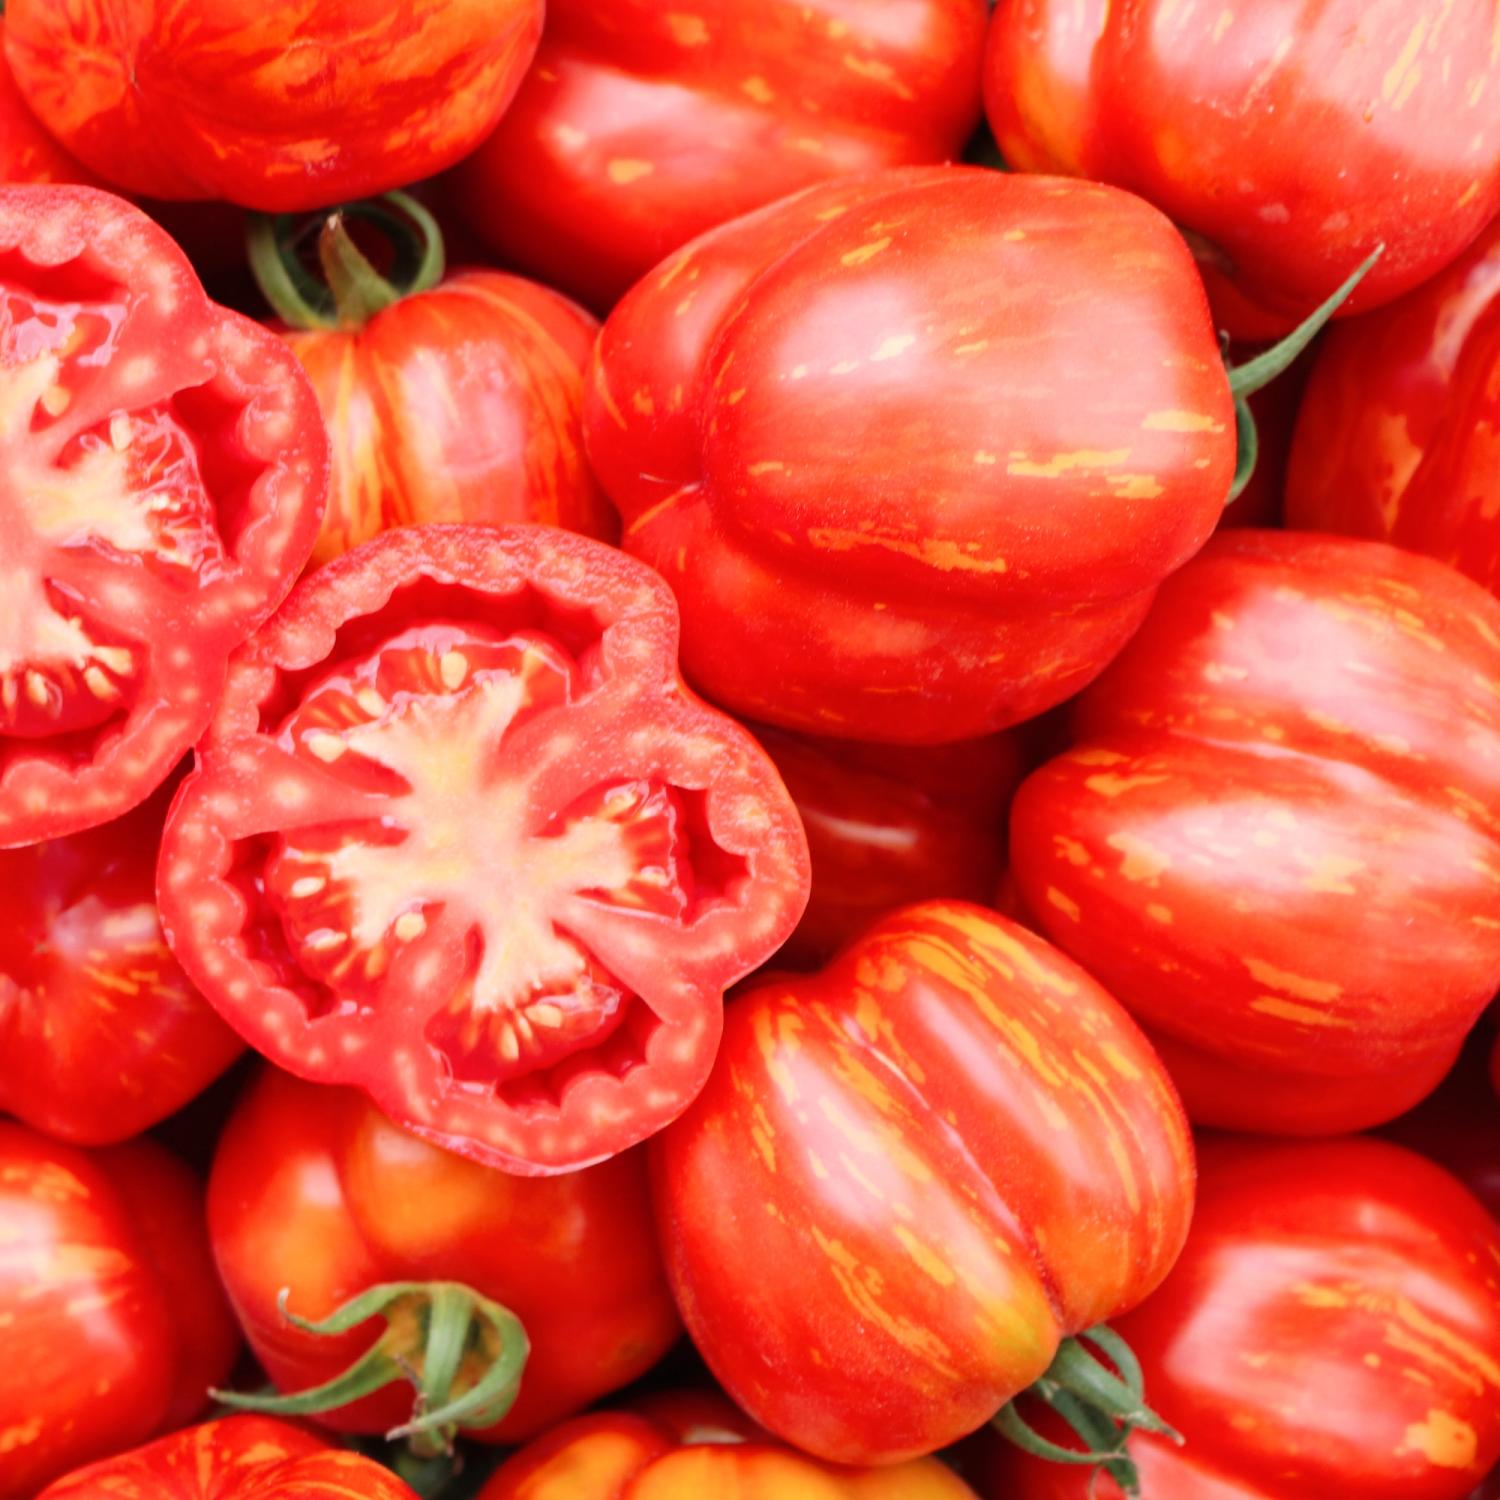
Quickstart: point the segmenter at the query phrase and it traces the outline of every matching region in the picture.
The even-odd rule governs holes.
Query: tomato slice
[[[100,824],[129,810],[161,783],[210,718],[230,653],[277,606],[311,552],[327,491],[327,443],[315,399],[294,358],[275,336],[207,299],[180,249],[148,217],[121,199],[87,187],[0,187],[0,591],[0,848],[28,844]]]
[[[773,764],[745,730],[692,696],[678,676],[676,603],[658,575],[611,547],[554,528],[433,525],[391,531],[311,575],[232,662],[222,704],[168,820],[158,878],[163,925],[179,961],[233,1026],[278,1065],[312,1080],[360,1085],[390,1117],[454,1150],[519,1173],[568,1170],[616,1153],[672,1120],[702,1088],[718,1044],[723,989],[764,961],[791,932],[807,900],[809,869],[803,829]]]

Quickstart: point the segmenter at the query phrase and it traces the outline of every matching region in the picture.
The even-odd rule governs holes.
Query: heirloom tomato
[[[511,110],[491,137],[457,169],[454,206],[501,257],[603,310],[670,252],[717,225],[822,180],[883,167],[950,160],[961,152],[980,115],[980,66],[986,15],[983,0],[909,0],[894,9],[882,0],[697,0],[677,8],[648,0],[550,0],[541,47]]]
[[[1141,200],[1104,186],[958,167],[894,169],[816,188],[704,235],[639,283],[604,324],[584,419],[591,462],[625,519],[624,546],[662,570],[683,608],[683,670],[713,700],[772,724],[850,738],[927,744],[978,736],[1034,715],[1078,691],[1131,636],[1161,579],[1197,551],[1220,517],[1235,467],[1236,434],[1229,387],[1191,256],[1168,222]]]
[[[6,902],[0,945],[0,1109],[53,1136],[84,1145],[118,1141],[137,1134],[189,1101],[231,1062],[242,1043],[195,990],[166,946],[156,910],[154,882],[157,851],[167,800],[165,788],[145,804],[108,825],[16,850],[0,850],[0,886]]]
[[[1011,167],[1106,181],[1145,196],[1192,236],[1218,319],[1238,338],[1269,338],[1294,326],[1378,245],[1384,253],[1340,313],[1357,312],[1390,300],[1432,276],[1462,251],[1500,206],[1500,37],[1492,4],[1425,0],[1262,0],[1249,6],[1181,5],[1175,0],[1001,0],[991,26],[985,66],[986,107],[1000,148]]]
[[[71,184],[98,183],[92,173],[63,149],[34,116],[21,93],[3,53],[4,17],[0,11],[0,183],[50,183]]]
[[[0,1323],[14,1355],[0,1367],[0,1500],[28,1500],[57,1474],[191,1420],[206,1403],[208,1386],[227,1372],[238,1348],[234,1327],[214,1270],[203,1220],[201,1188],[187,1168],[154,1142],[138,1141],[89,1152],[62,1144],[21,1126],[0,1121]]]
[[[1075,708],[1076,745],[1023,782],[1011,812],[1011,861],[1024,901],[1050,938],[1097,976],[1145,1025],[1198,1123],[1277,1132],[1317,1133],[1368,1126],[1405,1111],[1435,1087],[1500,983],[1500,602],[1442,564],[1374,542],[1275,532],[1227,531],[1164,586],[1143,628]]]
[[[1439,276],[1399,301],[1330,332],[1314,363],[1294,440],[1286,497],[1288,522],[1300,528],[1379,538],[1452,564],[1494,592],[1500,589],[1500,324],[1500,218],[1496,220],[1468,252]]]
[[[44,1500],[418,1500],[414,1492],[392,1472],[360,1454],[335,1450],[297,1426],[258,1417],[236,1416],[181,1430],[139,1449],[112,1457],[73,1473],[44,1491]]]
[[[277,1303],[285,1288],[287,1310],[305,1320],[322,1318],[375,1284],[450,1282],[503,1305],[522,1321],[531,1348],[519,1397],[503,1423],[482,1435],[489,1441],[516,1441],[645,1373],[672,1344],[680,1331],[654,1238],[644,1161],[637,1151],[575,1173],[541,1179],[513,1176],[447,1153],[393,1125],[355,1091],[313,1086],[269,1069],[242,1100],[223,1134],[210,1181],[209,1219],[214,1251],[233,1305],[263,1367],[282,1391],[300,1391],[331,1379],[370,1349],[375,1323],[338,1338],[319,1337],[290,1324]],[[412,1394],[392,1370],[396,1387],[318,1415],[326,1425],[355,1432],[382,1432],[412,1413]],[[421,1321],[407,1311],[395,1335],[411,1347],[386,1342],[393,1355],[419,1356],[423,1346]],[[420,1293],[407,1297],[408,1310],[431,1301]],[[466,1379],[481,1375],[481,1351]]]
[[[169,816],[158,880],[164,930],[183,967],[240,1033],[274,1062],[310,1080],[359,1085],[394,1119],[441,1145],[515,1172],[556,1172],[600,1160],[649,1135],[683,1109],[708,1076],[720,1032],[723,990],[771,955],[797,923],[808,888],[806,841],[775,768],[745,730],[692,697],[676,672],[677,614],[669,591],[651,570],[604,544],[553,528],[426,525],[390,531],[307,576],[282,609],[234,658],[221,705]]]
[[[808,838],[812,877],[808,909],[778,958],[799,966],[820,965],[839,947],[888,910],[928,899],[953,898],[988,904],[1002,873],[1004,810],[1023,773],[1023,745],[1016,735],[998,735],[940,746],[883,745],[808,736],[757,726],[754,734],[778,768],[797,807]]]
[[[206,300],[182,252],[145,214],[111,195],[85,187],[0,187],[0,445],[5,451],[6,492],[0,507],[0,573],[6,581],[0,624],[0,848],[61,836],[120,816],[158,787],[206,725],[224,677],[228,655],[280,601],[311,550],[326,492],[327,447],[314,396],[291,355],[272,334]]]
[[[1024,929],[978,906],[942,901],[890,913],[816,976],[773,976],[748,989],[728,1008],[721,1058],[699,1100],[651,1146],[658,1221],[669,1274],[688,1331],[733,1400],[776,1436],[835,1463],[886,1464],[938,1449],[977,1427],[1048,1370],[1063,1345],[1151,1293],[1174,1261],[1186,1232],[1193,1196],[1193,1147],[1172,1083],[1128,1015],[1075,965]]]
[[[327,423],[333,454],[331,496],[312,562],[321,563],[388,528],[421,521],[541,522],[611,539],[619,526],[583,456],[581,421],[584,375],[598,324],[584,309],[537,283],[490,270],[465,270],[443,279],[444,254],[439,226],[422,206],[402,193],[312,223],[330,291],[319,298],[299,283],[299,239],[285,220],[258,223],[251,256],[261,288],[286,324],[281,331],[314,384]],[[384,277],[375,270],[345,226],[345,217],[373,220],[410,261],[410,274]]]
[[[1179,1449],[1143,1434],[1129,1439],[1146,1497],[1181,1500],[1461,1500],[1500,1457],[1500,1229],[1451,1175],[1384,1141],[1347,1138],[1303,1144],[1214,1139],[1202,1143],[1198,1203],[1182,1257],[1159,1290],[1117,1325],[1141,1361],[1154,1404],[1187,1440]],[[1085,1474],[1010,1451],[996,1453],[992,1500],[1119,1500],[1120,1490],[1106,1478],[1091,1490]]]
[[[540,37],[543,0],[419,0],[378,10],[346,0],[295,0],[269,7],[251,0],[221,0],[207,8],[191,0],[140,0],[125,7],[103,0],[9,0],[5,38],[6,57],[28,105],[62,144],[102,178],[126,191],[166,199],[220,199],[272,212],[313,208],[400,186],[450,166],[482,141],[512,98]]]

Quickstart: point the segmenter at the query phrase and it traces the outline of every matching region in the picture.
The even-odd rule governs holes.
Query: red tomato
[[[1192,1207],[1192,1143],[1167,1074],[1124,1012],[1075,965],[1005,918],[964,903],[932,903],[889,914],[818,976],[767,978],[729,1007],[720,1061],[700,1098],[651,1148],[659,1227],[677,1304],[700,1352],[733,1399],[775,1435],[834,1462],[886,1464],[937,1449],[975,1428],[1046,1370],[1062,1340],[1131,1306],[1157,1286],[1179,1251]]]
[[[156,857],[167,800],[164,792],[117,821],[83,833],[0,854],[0,887],[7,901],[0,933],[0,1109],[55,1137],[86,1145],[125,1140],[167,1116],[199,1093],[237,1055],[242,1043],[194,989],[166,946],[157,915],[154,886]]]
[[[45,1500],[175,1500],[416,1500],[414,1492],[391,1471],[357,1453],[336,1451],[296,1426],[259,1417],[237,1416],[178,1431],[150,1445],[100,1462],[60,1480],[44,1492]]]
[[[1121,999],[1148,1029],[1198,1123],[1313,1134],[1374,1124],[1406,1110],[1435,1086],[1500,983],[1499,859],[1493,810],[1500,802],[1500,603],[1446,567],[1377,543],[1272,532],[1226,532],[1165,585],[1142,631],[1076,708],[1077,746],[1033,774],[1017,794],[1011,821],[1011,859],[1025,903],[1051,937]]]
[[[27,1500],[58,1474],[190,1420],[206,1403],[207,1387],[229,1371],[238,1341],[213,1268],[202,1215],[202,1190],[187,1168],[154,1142],[140,1141],[91,1152],[58,1143],[18,1125],[0,1121],[0,1323],[13,1354],[0,1368],[0,1500]]]
[[[279,1065],[314,1081],[358,1084],[392,1117],[433,1141],[509,1171],[556,1172],[600,1160],[646,1137],[679,1112],[704,1083],[718,1042],[723,990],[768,957],[796,925],[808,892],[806,839],[775,769],[745,731],[689,695],[676,672],[677,617],[669,592],[651,571],[606,545],[551,528],[443,525],[391,531],[307,577],[282,610],[235,658],[221,706],[168,820],[158,884],[165,932],[183,967],[242,1035]]]
[[[28,183],[97,184],[98,180],[79,162],[67,153],[37,120],[27,104],[3,55],[4,17],[0,12],[0,183]]]
[[[1187,1439],[1181,1450],[1149,1437],[1132,1437],[1144,1495],[1169,1500],[1310,1500],[1337,1495],[1353,1500],[1460,1500],[1500,1457],[1500,1229],[1448,1173],[1386,1142],[1350,1139],[1294,1144],[1215,1140],[1203,1144],[1198,1204],[1182,1258],[1159,1290],[1117,1325],[1142,1361],[1154,1405]],[[1007,1500],[1120,1500],[1120,1488],[1105,1478],[1091,1492],[1086,1472],[1037,1461],[1012,1450],[999,1454],[987,1495]]]
[[[125,8],[103,0],[10,0],[4,47],[17,83],[37,116],[70,151],[102,177],[128,191],[166,199],[222,199],[266,211],[295,211],[362,197],[425,177],[456,162],[484,139],[514,95],[540,37],[543,0],[418,0],[378,12],[346,0],[298,0],[269,8],[252,0],[220,0],[207,11],[193,0],[142,0]]]
[[[1380,538],[1448,562],[1494,591],[1500,590],[1500,514],[1494,500],[1500,489],[1500,222],[1498,218],[1472,248],[1442,274],[1397,303],[1332,331],[1316,361],[1296,433],[1287,490],[1288,520],[1300,528]]]
[[[780,961],[808,967],[817,966],[886,911],[922,900],[948,898],[989,904],[1002,871],[1004,812],[1023,771],[1023,748],[1017,736],[1001,735],[931,747],[892,746],[812,737],[757,726],[756,736],[783,776],[808,836],[813,881],[808,906],[795,933],[779,954]]]
[[[6,580],[6,607],[0,619],[0,848],[63,835],[119,817],[159,785],[206,725],[224,677],[228,655],[280,601],[313,546],[326,488],[326,442],[312,391],[279,339],[207,301],[181,252],[144,214],[115,197],[86,187],[0,187],[0,444],[6,452],[6,492],[0,504],[0,566]]]
[[[982,0],[909,0],[894,10],[879,0],[706,0],[676,9],[646,0],[551,0],[538,56],[504,122],[457,172],[454,205],[500,256],[603,310],[668,254],[708,229],[822,180],[887,166],[946,161],[958,155],[980,116],[979,73],[986,14]]]
[[[285,1287],[289,1311],[316,1321],[376,1283],[456,1280],[511,1309],[525,1326],[531,1348],[518,1400],[503,1423],[483,1435],[487,1441],[515,1442],[643,1374],[668,1350],[680,1331],[654,1239],[643,1157],[632,1152],[587,1170],[544,1179],[516,1177],[464,1160],[398,1129],[354,1091],[314,1087],[268,1069],[239,1105],[222,1138],[210,1182],[209,1221],[216,1259],[237,1314],[262,1365],[282,1391],[305,1390],[335,1376],[369,1349],[379,1325],[336,1338],[312,1336],[288,1324],[276,1302]],[[412,1415],[412,1391],[395,1386],[318,1419],[345,1432],[382,1432]]]
[[[1492,85],[1500,48],[1492,4],[1425,0],[1259,0],[1252,6],[1179,6],[1175,0],[1002,0],[991,27],[985,66],[986,107],[1006,161],[1024,171],[1075,174],[1125,187],[1149,199],[1195,237],[1217,317],[1238,338],[1267,338],[1288,330],[1316,307],[1379,244],[1383,255],[1337,315],[1344,316],[1386,302],[1432,276],[1459,254],[1500,206],[1500,93]]]
[[[926,744],[977,736],[1031,716],[1075,693],[1121,647],[1146,612],[1154,585],[1197,550],[1220,517],[1235,465],[1230,393],[1191,256],[1169,224],[1139,200],[1105,187],[956,167],[895,170],[816,189],[703,236],[639,284],[604,325],[585,420],[590,459],[626,520],[624,545],[663,571],[683,607],[685,673],[712,698],[756,719],[842,737]]]

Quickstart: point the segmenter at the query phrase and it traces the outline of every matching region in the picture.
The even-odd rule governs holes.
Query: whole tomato
[[[1158,1285],[1180,1250],[1193,1202],[1192,1143],[1167,1073],[1121,1008],[1072,963],[1016,924],[975,906],[943,901],[890,913],[816,977],[774,976],[748,988],[728,1010],[720,1058],[704,1094],[650,1147],[659,1226],[673,1291],[693,1340],[728,1394],[770,1432],[821,1458],[851,1464],[888,1464],[936,1450],[977,1427],[1045,1372],[1074,1336],[1136,1303]]]
[[[541,35],[543,0],[414,0],[377,11],[347,0],[294,0],[268,8],[254,0],[220,0],[208,8],[189,0],[144,0],[124,7],[102,0],[10,0],[4,42],[16,82],[32,110],[65,147],[107,182],[127,191],[165,199],[220,199],[272,212],[314,208],[401,186],[450,166],[482,141],[510,102]]]
[[[1164,218],[1139,199],[1104,186],[958,167],[890,170],[816,188],[702,236],[638,284],[604,324],[585,419],[590,460],[625,519],[624,546],[662,571],[682,605],[684,673],[710,698],[770,724],[847,738],[928,744],[988,734],[1064,700],[1100,671],[1142,620],[1156,584],[1200,547],[1221,515],[1235,466],[1235,414],[1200,283],[1185,245]]]
[[[959,155],[980,114],[979,77],[986,13],[982,0],[910,0],[893,10],[885,0],[704,0],[677,9],[648,0],[551,0],[536,61],[500,126],[458,170],[453,184],[455,208],[504,259],[605,311],[643,273],[698,234],[819,181],[882,167],[944,161]]]
[[[1384,1141],[1347,1138],[1313,1143],[1207,1140],[1201,1144],[1198,1203],[1183,1255],[1160,1289],[1117,1324],[1142,1363],[1154,1405],[1186,1438],[1181,1449],[1141,1434],[1130,1439],[1145,1496],[1177,1500],[1461,1500],[1500,1457],[1500,1228],[1449,1173]],[[994,1500],[1119,1500],[1120,1489],[1106,1477],[1092,1490],[1085,1473],[997,1448],[986,1494]]]
[[[1500,95],[1492,80],[1500,55],[1492,4],[1429,0],[1257,0],[1253,5],[1181,5],[1175,0],[1002,0],[992,22],[985,64],[986,108],[1000,148],[1013,168],[1103,180],[1142,194],[1193,236],[1218,320],[1239,338],[1266,338],[1292,327],[1379,244],[1384,252],[1340,315],[1379,306],[1434,275],[1463,250],[1500,206]]]
[[[485,1442],[519,1440],[641,1375],[657,1361],[680,1333],[653,1232],[644,1160],[637,1152],[558,1178],[519,1178],[453,1156],[396,1127],[353,1090],[311,1086],[269,1069],[255,1082],[224,1130],[210,1180],[209,1221],[215,1256],[234,1308],[263,1367],[281,1390],[295,1392],[320,1385],[361,1359],[381,1331],[374,1320],[334,1339],[294,1327],[277,1302],[285,1288],[285,1311],[307,1320],[319,1320],[376,1284],[413,1283],[383,1347],[420,1368],[428,1294],[415,1284],[457,1283],[505,1307],[521,1320],[530,1348],[518,1399],[502,1422],[478,1433]],[[319,1414],[319,1421],[346,1432],[383,1432],[413,1414],[412,1392],[394,1369],[389,1387]],[[453,1387],[455,1395],[484,1375],[486,1359],[509,1352],[484,1343],[490,1334],[476,1324],[472,1358]]]
[[[392,1472],[360,1454],[335,1450],[300,1428],[260,1417],[236,1416],[184,1429],[139,1449],[108,1458],[61,1479],[43,1492],[45,1500],[121,1500],[149,1495],[154,1500],[325,1500],[417,1500],[414,1492]]]
[[[170,785],[121,819],[81,833],[13,850],[0,850],[0,885],[6,904],[0,939],[0,1109],[57,1138],[88,1145],[124,1140],[154,1124],[192,1099],[234,1059],[243,1044],[192,986],[165,944],[155,902],[155,865]]]
[[[14,1356],[0,1365],[0,1500],[27,1500],[59,1474],[191,1420],[206,1404],[208,1387],[228,1372],[238,1347],[236,1331],[214,1270],[203,1220],[202,1189],[188,1169],[160,1146],[143,1140],[90,1152],[62,1144],[19,1125],[0,1121],[0,1325]]]
[[[988,904],[1000,879],[1004,852],[1003,823],[1006,806],[1023,773],[1024,746],[1018,736],[1005,734],[940,746],[883,745],[808,736],[757,726],[753,732],[779,769],[807,832],[812,875],[809,903],[795,932],[778,954],[779,962],[815,967],[882,914],[894,908],[929,899],[950,898]]]
[[[1221,534],[1167,584],[1131,645],[1074,708],[1075,747],[1031,774],[1012,804],[1011,861],[1025,904],[1051,938],[1105,984],[1147,1027],[1196,1122],[1280,1133],[1318,1133],[1373,1125],[1406,1110],[1434,1088],[1500,983],[1500,822],[1500,602],[1447,567],[1375,542],[1237,530]]]
[[[1296,431],[1287,484],[1287,521],[1298,528],[1379,538],[1450,563],[1493,591],[1500,590],[1500,306],[1500,221],[1498,217],[1468,252],[1440,275],[1392,305],[1332,330],[1315,360]]]
[[[476,268],[445,276],[442,233],[426,209],[401,193],[313,222],[329,292],[311,297],[296,278],[298,241],[286,223],[259,223],[251,247],[259,285],[283,320],[280,330],[313,382],[329,431],[333,462],[330,501],[311,563],[320,564],[390,527],[427,521],[540,522],[612,540],[619,523],[583,458],[581,419],[585,370],[598,325],[582,308],[534,281]],[[377,224],[411,274],[387,279],[370,264],[345,223],[354,217]]]

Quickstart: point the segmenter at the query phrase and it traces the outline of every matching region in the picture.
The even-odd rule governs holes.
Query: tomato
[[[851,738],[927,744],[981,735],[1034,715],[1078,691],[1130,637],[1161,578],[1196,552],[1220,517],[1234,469],[1235,428],[1229,391],[1197,275],[1181,238],[1145,203],[1106,187],[957,167],[894,170],[818,188],[705,235],[638,284],[604,325],[585,420],[590,461],[625,518],[624,546],[663,571],[683,607],[683,670],[712,699],[770,724]]]
[[[0,1121],[0,1320],[13,1355],[0,1370],[0,1500],[29,1500],[43,1484],[74,1467],[188,1421],[205,1405],[207,1386],[228,1372],[238,1346],[234,1326],[213,1269],[202,1213],[202,1190],[188,1169],[158,1145],[144,1140],[89,1152],[48,1139],[22,1126]]]
[[[1287,489],[1287,519],[1300,528],[1375,537],[1449,562],[1493,591],[1500,590],[1500,528],[1493,499],[1500,486],[1500,219],[1496,219],[1471,249],[1445,272],[1398,302],[1331,332],[1316,360],[1296,434]]]
[[[924,1458],[881,1469],[840,1469],[777,1446],[743,1441],[721,1430],[703,1440],[675,1432],[672,1426],[631,1412],[604,1412],[581,1417],[553,1429],[504,1462],[479,1492],[479,1500],[702,1500],[710,1495],[716,1500],[974,1500],[974,1491],[938,1461]]]
[[[362,1455],[334,1450],[296,1426],[259,1417],[236,1416],[184,1429],[145,1447],[104,1460],[55,1483],[44,1492],[45,1500],[176,1500],[415,1500],[415,1493],[390,1471]]]
[[[34,183],[97,184],[98,180],[84,166],[65,151],[32,114],[3,55],[4,16],[0,13],[0,183]]]
[[[1378,244],[1385,251],[1339,315],[1380,305],[1432,276],[1458,255],[1500,207],[1500,94],[1490,85],[1500,54],[1492,5],[1430,0],[1262,0],[1250,7],[1180,6],[1175,1],[1003,0],[993,18],[985,64],[986,108],[1005,160],[1020,170],[1085,176],[1139,192],[1194,236],[1218,320],[1239,338],[1266,338],[1288,330],[1325,297]]]
[[[162,793],[112,824],[0,855],[0,889],[6,893],[5,920],[0,929],[0,1109],[53,1136],[83,1145],[115,1142],[137,1134],[192,1099],[234,1059],[242,1044],[190,984],[161,937],[153,880],[167,797]]]
[[[344,0],[300,0],[268,9],[249,0],[222,0],[206,11],[192,0],[145,0],[123,8],[103,0],[9,0],[4,48],[17,83],[35,114],[63,145],[103,178],[124,190],[166,199],[221,199],[271,212],[313,208],[400,186],[448,167],[484,140],[513,96],[540,37],[543,0],[419,0],[378,14]]]
[[[979,73],[986,12],[981,0],[909,0],[894,14],[876,0],[709,0],[676,9],[645,0],[551,0],[537,59],[500,127],[457,171],[454,206],[501,257],[603,310],[665,256],[708,229],[819,181],[887,166],[945,161],[959,155],[980,114]]]
[[[61,836],[119,817],[161,783],[208,722],[231,652],[275,606],[306,559],[315,537],[326,488],[326,442],[313,395],[291,355],[273,335],[207,301],[181,252],[143,213],[107,194],[86,187],[0,187],[0,444],[6,452],[7,493],[0,515],[0,568],[6,579],[6,608],[0,620],[0,848]]]
[[[442,280],[443,246],[437,224],[415,200],[398,193],[351,211],[374,217],[394,243],[418,262],[413,277],[388,280],[375,271],[337,215],[325,221],[318,242],[332,292],[321,307],[297,289],[288,263],[298,251],[295,238],[263,233],[251,250],[263,290],[287,324],[282,333],[312,380],[328,424],[333,450],[333,489],[313,561],[319,564],[390,527],[424,521],[541,522],[612,540],[619,527],[583,456],[581,418],[585,368],[598,325],[582,308],[535,282],[489,270],[465,270]]]
[[[1310,1143],[1213,1140],[1203,1143],[1198,1205],[1182,1258],[1160,1289],[1118,1324],[1144,1366],[1153,1402],[1187,1439],[1181,1450],[1148,1437],[1132,1437],[1144,1494],[1179,1500],[1283,1500],[1340,1495],[1353,1500],[1461,1500],[1500,1456],[1500,1228],[1450,1175],[1413,1154],[1383,1142],[1351,1138]],[[1086,1475],[1011,1452],[1000,1455],[990,1495],[1001,1500],[1117,1500],[1121,1491],[1106,1478],[1091,1492]]]
[[[168,820],[158,881],[164,930],[183,967],[242,1036],[282,1067],[319,1082],[358,1084],[393,1118],[434,1142],[514,1172],[556,1172],[600,1160],[644,1138],[677,1114],[704,1083],[718,1042],[723,989],[765,960],[795,927],[808,891],[806,839],[775,769],[746,732],[689,695],[676,672],[677,617],[669,591],[650,570],[603,544],[552,528],[445,525],[396,529],[306,577],[280,613],[235,657],[222,703]]]
[[[728,1010],[720,1061],[699,1100],[651,1146],[659,1228],[674,1293],[691,1337],[730,1397],[776,1436],[835,1463],[886,1464],[936,1450],[977,1427],[1048,1368],[1062,1341],[1139,1301],[1165,1276],[1181,1245],[1192,1206],[1192,1144],[1166,1072],[1123,1010],[1071,962],[1007,919],[965,903],[928,903],[887,915],[817,977],[775,976],[748,988]]]
[[[1023,773],[1023,746],[1015,735],[999,735],[934,747],[891,746],[814,737],[757,726],[756,736],[783,776],[807,832],[813,883],[807,911],[778,958],[798,966],[816,966],[886,911],[919,901],[944,897],[988,904],[1000,877],[1003,860],[1003,820],[1008,801]]]
[[[358,1359],[372,1342],[368,1328],[331,1340],[291,1327],[277,1306],[284,1287],[289,1312],[317,1320],[376,1283],[455,1280],[508,1307],[522,1321],[531,1345],[519,1398],[502,1424],[481,1435],[488,1441],[515,1442],[641,1375],[667,1351],[680,1331],[654,1238],[644,1162],[637,1152],[582,1171],[545,1179],[510,1176],[441,1150],[396,1127],[353,1090],[315,1087],[267,1069],[238,1106],[221,1139],[210,1183],[208,1220],[218,1266],[242,1325],[264,1368],[282,1391],[297,1391],[321,1384]],[[341,1431],[383,1432],[411,1414],[412,1392],[397,1385],[318,1418]]]
[[[1435,1087],[1500,982],[1499,859],[1493,808],[1500,804],[1500,603],[1443,565],[1374,542],[1250,530],[1222,534],[1167,584],[1134,641],[1076,707],[1077,744],[1022,785],[1011,812],[1011,860],[1024,900],[1049,935],[1124,1002],[1152,1035],[1196,1122],[1280,1133],[1318,1133],[1369,1126],[1407,1109]]]

